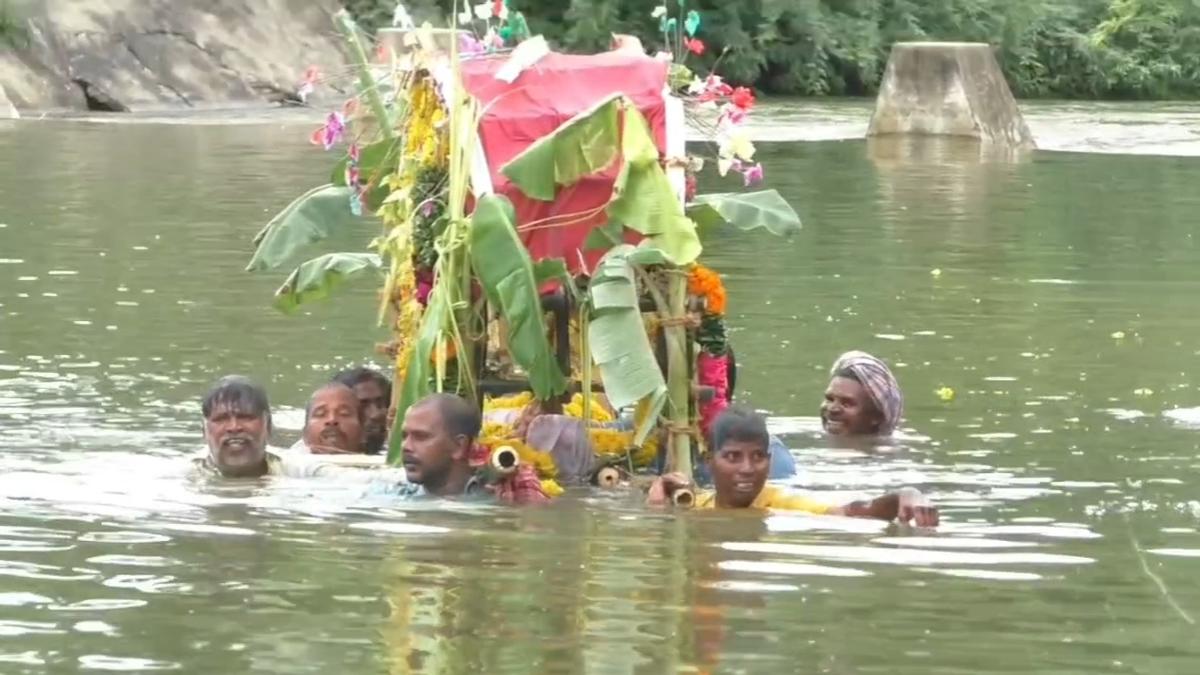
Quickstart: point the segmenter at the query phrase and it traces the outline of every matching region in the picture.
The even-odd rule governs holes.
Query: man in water
[[[898,384],[890,369],[882,360],[862,351],[851,351],[840,356],[831,369],[831,378],[820,409],[822,426],[831,436],[891,436],[899,423],[903,409],[903,398]]]
[[[363,453],[364,433],[364,421],[359,399],[351,388],[337,381],[322,386],[313,393],[306,406],[303,442],[313,454]]]
[[[194,467],[199,473],[234,478],[255,478],[270,475],[312,476],[318,473],[324,467],[290,458],[286,460],[268,450],[268,441],[272,428],[269,400],[264,389],[247,378],[235,375],[221,378],[206,395],[201,405],[204,422],[203,434],[208,450],[205,456],[194,460]]]
[[[377,454],[381,452],[387,440],[389,426],[387,422],[388,412],[391,401],[391,383],[383,374],[370,368],[356,367],[338,373],[332,380],[350,387],[358,398],[363,420],[364,452],[368,454]]]
[[[728,408],[714,422],[711,429],[712,440],[707,458],[708,468],[713,478],[714,490],[696,495],[696,507],[730,509],[747,508],[796,510],[810,513],[914,522],[917,526],[932,527],[939,523],[938,512],[919,491],[908,487],[871,500],[856,501],[840,506],[829,505],[809,497],[787,493],[777,487],[766,484],[770,464],[769,435],[764,418],[756,413],[737,408]],[[691,487],[687,478],[680,474],[667,474],[654,481],[649,492],[647,503],[660,505],[668,503],[671,493],[678,489]]]
[[[520,473],[501,487],[487,486],[471,464],[471,456],[482,425],[481,413],[477,406],[458,396],[446,392],[425,397],[408,408],[402,424],[402,460],[408,482],[400,485],[400,495],[406,497],[431,496],[449,498],[497,498],[508,503],[538,503],[548,500],[535,475],[530,472]]]

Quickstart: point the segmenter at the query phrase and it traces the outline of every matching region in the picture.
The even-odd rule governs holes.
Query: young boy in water
[[[918,490],[905,488],[871,500],[856,501],[840,506],[831,505],[802,495],[790,494],[766,483],[770,466],[769,433],[763,416],[740,408],[732,407],[725,410],[714,422],[711,429],[710,449],[705,461],[713,480],[714,490],[698,493],[695,504],[696,508],[746,508],[796,510],[810,513],[914,522],[917,526],[934,527],[940,522],[938,512]],[[655,480],[649,491],[647,504],[662,505],[669,503],[671,493],[682,488],[692,489],[690,481],[682,474],[667,474]]]

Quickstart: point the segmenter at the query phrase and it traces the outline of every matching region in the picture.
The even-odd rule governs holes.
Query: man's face
[[[368,380],[355,385],[354,392],[358,400],[363,419],[363,429],[365,450],[372,453],[377,452],[382,448],[387,438],[388,430],[387,421],[389,401],[383,388],[376,381]]]
[[[320,454],[335,452],[357,453],[362,451],[363,427],[359,415],[358,400],[353,391],[346,387],[324,387],[315,393],[310,405],[310,410],[303,436],[305,444],[315,453]]]
[[[827,433],[838,436],[849,435],[867,435],[876,433],[882,420],[864,386],[856,380],[842,377],[834,377],[827,388],[820,411],[822,424]]]
[[[257,414],[225,404],[218,404],[204,423],[204,435],[212,462],[224,476],[262,475],[266,462],[266,450],[270,429],[269,418],[266,413]]]
[[[727,508],[745,508],[750,506],[764,487],[769,473],[770,457],[766,447],[759,443],[729,439],[714,452],[709,460],[709,467],[712,477],[718,504]]]
[[[408,480],[435,489],[445,483],[455,462],[466,461],[466,438],[449,435],[436,405],[417,405],[407,410],[402,427],[402,457]]]

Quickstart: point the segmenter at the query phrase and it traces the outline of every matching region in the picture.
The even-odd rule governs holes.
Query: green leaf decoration
[[[275,268],[285,263],[303,247],[323,239],[339,228],[355,225],[361,219],[350,211],[350,198],[352,193],[349,188],[324,185],[311,190],[294,201],[272,219],[254,238],[257,248],[246,269],[251,272]]]
[[[676,18],[672,17],[667,19],[665,27],[665,32],[672,32],[676,31],[678,23]]]
[[[687,13],[684,23],[685,30],[689,36],[694,37],[696,34],[701,24],[701,18],[698,12],[694,10],[692,10]]]
[[[645,117],[635,108],[629,105],[625,111],[622,153],[625,161],[614,187],[614,196],[607,209],[610,218],[649,237],[653,246],[663,251],[677,265],[689,264],[699,257],[702,248],[694,224],[687,218],[670,182],[658,160],[658,152]]]
[[[395,163],[400,147],[398,139],[386,139],[363,147],[360,152],[359,171],[363,180],[369,180],[375,177],[376,172],[382,168],[391,169]],[[346,168],[349,162],[348,155],[336,163],[331,173],[331,184],[341,187],[346,187]]]
[[[623,243],[623,227],[620,223],[610,220],[603,225],[595,228],[589,233],[584,242],[583,247],[584,251],[601,250],[606,250],[616,245]]]
[[[303,263],[294,270],[275,294],[274,306],[284,313],[291,314],[302,304],[325,298],[337,287],[349,279],[369,270],[378,270],[383,266],[380,257],[374,254],[338,252],[326,254]]]
[[[403,436],[402,427],[405,414],[409,407],[434,391],[431,383],[435,372],[433,357],[437,343],[448,323],[453,320],[453,314],[442,289],[436,288],[430,295],[417,332],[405,371],[405,376],[401,384],[396,413],[389,441],[387,460],[389,464],[397,464],[401,461]]]
[[[775,189],[746,193],[727,193],[699,195],[687,206],[687,215],[702,227],[730,225],[745,230],[764,228],[777,235],[786,236],[797,233],[801,228],[801,218]]]
[[[614,94],[559,126],[553,133],[540,139],[503,166],[501,170],[526,196],[543,201],[554,200],[557,185],[571,185],[583,177],[605,169],[615,160],[618,152],[620,95]]]
[[[531,388],[539,399],[546,400],[567,390],[567,381],[558,364],[548,338],[540,297],[538,274],[545,278],[566,276],[566,268],[562,261],[544,261],[535,268],[515,229],[515,211],[509,199],[498,195],[487,195],[480,199],[472,216],[470,247],[473,267],[489,301],[507,321],[509,350],[513,358],[528,374]]]
[[[547,282],[554,281],[559,282],[563,290],[571,297],[573,302],[578,302],[579,294],[574,280],[571,276],[564,260],[559,258],[554,259],[544,259],[533,263],[533,270],[537,286],[540,290]]]
[[[588,342],[592,356],[600,370],[606,396],[614,407],[622,408],[649,397],[652,403],[651,418],[656,418],[666,398],[666,384],[645,330],[639,305],[635,272],[628,258],[638,249],[626,243],[612,249],[598,264],[591,281],[589,292],[593,313],[588,326]]]

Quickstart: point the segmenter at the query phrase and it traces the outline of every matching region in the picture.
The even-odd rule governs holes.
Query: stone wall
[[[291,98],[305,69],[311,64],[346,81],[347,60],[344,45],[331,18],[340,5],[336,0],[33,0],[13,6],[28,26],[29,45],[0,51],[0,87],[19,109],[109,109],[118,110],[275,101]]]

